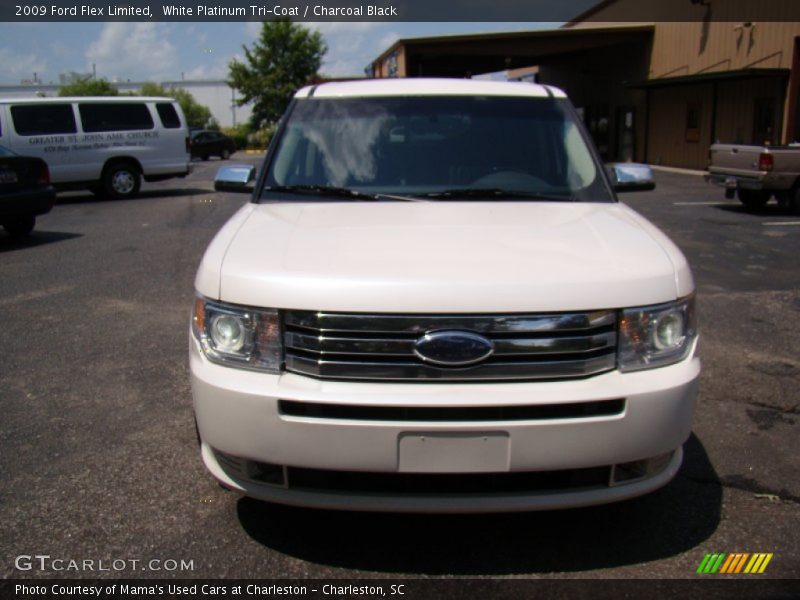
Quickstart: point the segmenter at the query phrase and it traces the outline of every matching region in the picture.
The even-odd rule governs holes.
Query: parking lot
[[[797,427],[800,405],[800,217],[779,212],[775,205],[761,215],[748,214],[696,175],[658,171],[658,190],[621,197],[660,227],[686,252],[697,282],[704,369],[693,435],[687,443],[685,464],[674,482],[652,495],[615,505],[547,513],[462,516],[341,513],[283,507],[241,498],[218,487],[202,467],[197,450],[187,369],[188,323],[194,273],[205,246],[217,230],[249,196],[213,192],[212,175],[220,161],[198,162],[189,178],[145,185],[140,199],[112,202],[79,193],[63,194],[53,212],[40,218],[30,240],[19,243],[0,233],[0,407],[0,570],[3,577],[83,576],[170,577],[387,577],[433,575],[551,577],[692,578],[706,552],[773,552],[765,577],[790,578],[800,574],[800,446]],[[191,561],[191,570],[142,570],[142,564],[116,572],[19,571],[14,558],[37,553],[65,559]],[[235,160],[256,164],[260,158],[241,154]]]

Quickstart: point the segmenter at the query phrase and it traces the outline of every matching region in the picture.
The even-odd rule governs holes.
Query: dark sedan
[[[50,184],[50,174],[46,163],[38,158],[20,156],[0,145],[0,223],[9,234],[16,237],[24,236],[30,233],[35,225],[36,216],[50,212],[55,202],[55,190]]]
[[[206,130],[197,130],[192,133],[191,144],[191,154],[192,158],[198,157],[207,160],[211,156],[218,156],[224,160],[228,159],[236,150],[236,144],[233,139],[223,134],[216,131]]]

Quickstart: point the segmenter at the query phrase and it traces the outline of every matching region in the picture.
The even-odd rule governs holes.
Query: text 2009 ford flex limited
[[[605,171],[563,91],[548,86],[464,80],[407,79],[324,84],[300,89],[288,108],[255,183],[252,200],[237,212],[210,243],[197,273],[190,353],[192,389],[203,462],[223,485],[256,498],[295,505],[341,509],[440,512],[516,511],[580,506],[615,501],[647,493],[669,482],[682,464],[682,445],[690,432],[699,375],[692,272],[680,250],[650,222],[616,200],[614,190],[642,181],[643,166]],[[254,169],[235,165],[217,174],[217,189],[246,189]]]

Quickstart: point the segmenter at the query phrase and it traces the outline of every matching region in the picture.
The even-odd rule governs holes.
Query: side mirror
[[[226,191],[240,193],[253,193],[253,186],[249,184],[255,180],[256,168],[250,165],[231,165],[219,169],[216,174],[214,181],[214,187],[216,191]]]
[[[652,171],[649,165],[634,163],[611,163],[607,167],[615,192],[646,191],[655,189],[656,185]]]

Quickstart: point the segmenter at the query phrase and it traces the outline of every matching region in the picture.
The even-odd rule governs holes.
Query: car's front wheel
[[[141,176],[137,166],[129,162],[120,162],[112,164],[105,169],[103,176],[103,191],[110,197],[116,199],[125,199],[134,197],[138,193],[141,183]]]
[[[224,148],[221,153],[221,158],[222,160],[226,160],[230,158],[231,153],[230,152],[227,148]]]
[[[2,225],[8,234],[16,238],[28,236],[33,231],[35,224],[35,215],[23,215],[6,220]]]

